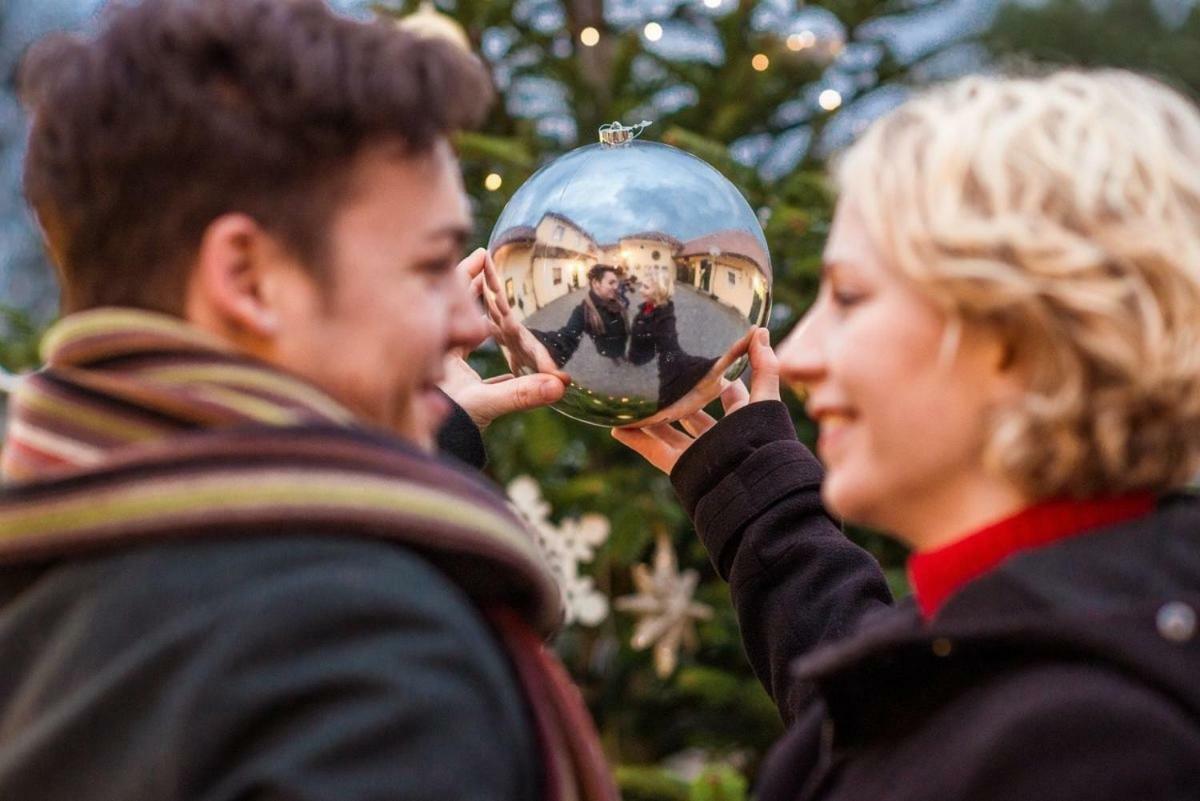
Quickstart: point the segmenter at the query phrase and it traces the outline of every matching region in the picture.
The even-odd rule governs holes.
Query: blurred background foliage
[[[923,85],[970,72],[1042,63],[1124,67],[1150,72],[1200,97],[1200,10],[1194,0],[816,0],[807,4],[772,0],[447,0],[423,11],[462,31],[492,71],[499,97],[481,131],[462,135],[458,143],[481,246],[509,196],[539,167],[571,148],[592,143],[600,123],[654,121],[643,137],[682,147],[713,164],[741,189],[760,217],[771,251],[775,277],[772,340],[778,342],[814,297],[834,197],[824,173],[828,160],[877,116]],[[503,485],[518,475],[534,476],[558,519],[597,511],[611,519],[611,535],[586,571],[609,598],[633,592],[629,568],[650,559],[656,532],[669,534],[682,567],[701,571],[697,598],[715,608],[715,617],[700,624],[700,646],[666,679],[655,674],[649,653],[630,649],[631,618],[616,612],[596,627],[571,626],[555,642],[594,713],[626,799],[744,799],[768,744],[782,733],[778,715],[747,667],[725,585],[717,578],[665,478],[612,440],[608,432],[541,410],[497,421],[486,431],[492,476]],[[12,372],[35,367],[37,334],[52,316],[53,302],[7,293],[0,308],[0,365]],[[29,286],[28,272],[47,269],[37,248],[14,240],[14,217],[0,243],[0,286]],[[903,550],[877,534],[855,530],[847,533],[879,557],[898,595],[906,593]],[[416,1],[367,3],[336,3],[345,12],[407,18],[419,9]],[[473,358],[486,376],[506,371],[498,352],[485,349]],[[815,431],[794,399],[788,398],[798,432],[811,445]],[[15,64],[13,38],[0,9],[0,54]],[[11,114],[3,116],[9,151],[20,146]],[[18,192],[10,164],[2,192]]]

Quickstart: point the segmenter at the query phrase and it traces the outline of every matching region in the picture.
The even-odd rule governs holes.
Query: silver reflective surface
[[[555,408],[573,418],[605,426],[672,420],[698,409],[724,377],[735,378],[746,365],[738,345],[752,326],[764,324],[770,311],[772,273],[767,247],[757,218],[738,190],[710,165],[682,151],[662,144],[635,141],[615,146],[597,144],[572,151],[538,171],[514,195],[497,222],[488,246],[495,264],[488,304],[500,343],[515,373],[556,372],[570,377],[567,394]]]

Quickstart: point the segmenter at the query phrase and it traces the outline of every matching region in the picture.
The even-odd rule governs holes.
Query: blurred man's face
[[[355,188],[346,204],[334,215],[329,233],[331,278],[328,288],[319,287],[309,275],[297,270],[284,295],[276,361],[331,394],[366,421],[389,429],[431,450],[437,430],[450,409],[437,387],[449,349],[476,346],[487,334],[465,280],[456,271],[471,224],[457,163],[444,140],[429,153],[407,158],[397,149],[374,148],[361,155],[354,171]]]
[[[618,296],[619,281],[615,273],[607,270],[599,279],[591,282],[591,286],[596,295],[606,300],[613,300]]]

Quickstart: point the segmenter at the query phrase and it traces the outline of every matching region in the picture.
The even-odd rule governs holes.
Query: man
[[[0,799],[580,799],[614,797],[587,714],[540,639],[557,619],[557,595],[523,529],[497,494],[463,466],[428,455],[447,416],[457,415],[445,440],[470,445],[471,422],[560,397],[562,382],[542,376],[484,385],[451,356],[477,346],[485,332],[466,280],[484,267],[481,253],[456,268],[470,221],[448,133],[479,118],[490,92],[477,62],[446,43],[416,39],[382,23],[362,24],[335,17],[317,0],[151,0],[110,9],[94,36],[47,39],[23,65],[22,90],[33,116],[25,187],[60,275],[65,316],[42,343],[48,367],[25,381],[11,403],[0,519]],[[438,387],[445,380],[462,400],[457,410]]]
[[[533,335],[546,347],[556,365],[561,368],[572,358],[585,332],[591,338],[597,351],[601,356],[614,360],[624,359],[629,334],[625,314],[625,307],[619,295],[620,281],[616,269],[612,265],[596,264],[587,273],[589,291],[560,330],[548,331],[532,330]]]

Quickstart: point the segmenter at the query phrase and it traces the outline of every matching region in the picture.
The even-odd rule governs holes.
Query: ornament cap
[[[634,126],[626,126],[618,121],[601,125],[599,129],[599,137],[600,143],[606,146],[618,146],[625,145],[640,135],[653,122],[644,120]]]

